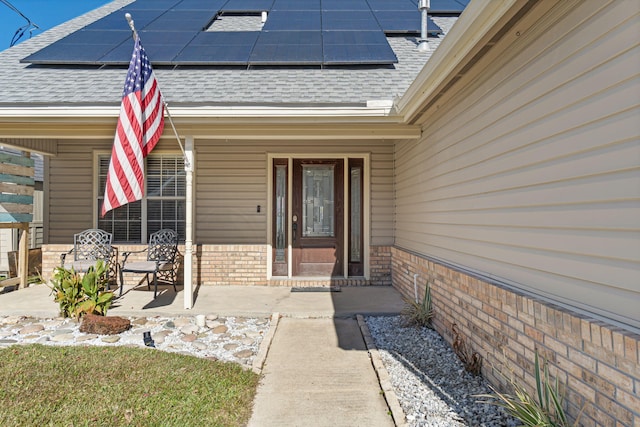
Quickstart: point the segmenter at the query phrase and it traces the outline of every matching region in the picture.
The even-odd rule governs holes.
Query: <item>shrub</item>
[[[86,313],[105,315],[112,302],[114,296],[112,291],[105,291],[107,281],[106,266],[102,260],[98,260],[95,266],[90,267],[83,277],[73,269],[66,269],[62,267],[57,267],[51,280],[51,287],[55,302],[59,303],[61,315],[67,317],[80,318]]]
[[[407,323],[425,327],[432,328],[431,320],[432,320],[434,313],[432,309],[432,301],[429,281],[426,283],[425,292],[422,302],[418,302],[407,298],[404,299],[407,305],[402,312],[407,322]]]
[[[564,400],[557,377],[553,383],[549,376],[547,362],[543,359],[541,368],[538,352],[535,352],[535,361],[536,394],[532,396],[524,386],[516,381],[512,376],[508,381],[513,389],[514,394],[501,393],[491,386],[494,394],[480,395],[478,397],[493,399],[487,402],[488,403],[503,407],[508,413],[518,419],[526,427],[569,427],[573,425],[569,423],[564,407]]]

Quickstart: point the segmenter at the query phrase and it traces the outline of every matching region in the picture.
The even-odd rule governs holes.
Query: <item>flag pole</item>
[[[163,99],[164,108],[183,156],[184,165],[186,176],[186,186],[185,190],[186,194],[185,207],[185,244],[184,267],[184,276],[183,280],[184,288],[184,309],[190,309],[193,307],[193,285],[192,281],[193,275],[193,208],[193,142],[192,138],[187,138],[188,152],[187,154],[182,145],[180,138],[173,121],[167,104]],[[130,14],[126,12],[125,17],[133,33],[134,39],[138,39],[138,34],[135,28],[134,22]]]

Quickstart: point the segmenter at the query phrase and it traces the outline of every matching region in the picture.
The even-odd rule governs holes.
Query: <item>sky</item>
[[[27,25],[27,21],[4,3],[11,4],[41,29],[35,29],[32,33],[32,37],[39,35],[44,31],[103,5],[111,0],[0,0],[0,51],[9,48],[12,39],[17,30],[22,26]],[[26,31],[18,43],[29,39],[29,31]]]

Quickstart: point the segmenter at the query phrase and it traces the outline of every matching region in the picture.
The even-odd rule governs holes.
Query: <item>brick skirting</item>
[[[267,280],[267,245],[197,245],[193,260],[195,282],[202,286],[243,285],[274,286],[296,286],[301,285],[291,280]],[[341,279],[311,282],[305,279],[303,286],[329,286],[333,281],[335,285],[344,286],[391,285],[391,248],[387,246],[370,247],[371,279],[358,278]],[[60,254],[71,249],[72,245],[50,245],[43,245],[43,277],[48,280],[51,276],[54,268],[60,265]],[[126,251],[134,251],[144,249],[147,245],[116,245],[120,254]],[[145,255],[131,255],[130,260],[141,258]],[[184,246],[179,246],[180,253],[184,254]],[[128,283],[128,275],[124,279]]]
[[[569,413],[573,418],[584,408],[579,421],[583,426],[640,426],[640,336],[608,324],[548,303],[500,285],[488,282],[398,248],[391,248],[393,286],[407,297],[414,298],[414,274],[418,274],[417,279],[419,294],[422,299],[427,279],[431,285],[433,306],[435,312],[434,327],[447,341],[452,342],[452,324],[456,323],[467,344],[484,358],[483,375],[496,386],[503,387],[504,380],[491,368],[510,367],[519,381],[525,380],[533,392],[535,388],[534,371],[534,353],[537,349],[549,362],[550,374],[565,386]],[[503,374],[510,375],[502,368]]]

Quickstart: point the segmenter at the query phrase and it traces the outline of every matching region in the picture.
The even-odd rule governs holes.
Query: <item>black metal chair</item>
[[[112,282],[117,285],[116,280],[118,263],[117,262],[118,253],[116,247],[112,246],[113,234],[100,229],[88,229],[74,235],[74,247],[66,253],[61,254],[61,267],[68,269],[72,268],[77,272],[86,272],[90,267],[95,266],[97,260],[103,260],[107,267],[108,280],[107,285],[107,290],[109,290],[109,284]],[[67,256],[73,254],[73,260],[68,260]]]
[[[144,274],[147,282],[148,289],[150,289],[149,275],[153,274],[154,292],[154,300],[157,294],[158,275],[162,281],[170,282],[176,292],[177,270],[176,260],[177,254],[177,233],[170,229],[162,229],[150,235],[148,247],[139,251],[135,251],[123,252],[123,259],[120,268],[120,295],[122,295],[124,284],[124,273],[137,273]],[[127,262],[128,257],[134,253],[147,252],[147,261],[139,261]]]

